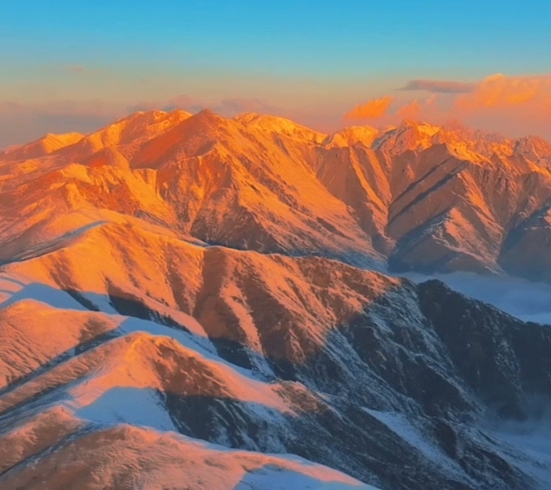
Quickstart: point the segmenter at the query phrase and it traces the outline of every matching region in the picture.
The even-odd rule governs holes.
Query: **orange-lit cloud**
[[[486,108],[504,108],[534,104],[534,108],[548,106],[551,101],[551,75],[543,76],[525,76],[509,77],[501,74],[497,74],[486,78],[479,84],[476,90],[469,94],[465,94],[458,97],[455,102],[455,106],[458,110],[465,111],[475,111]]]
[[[404,119],[418,119],[422,112],[422,106],[418,99],[416,99],[412,102],[404,105],[399,108],[396,113],[399,118]]]
[[[499,74],[486,77],[474,85],[471,91],[461,90],[460,82],[453,82],[454,86],[435,86],[432,80],[412,81],[405,87],[419,89],[424,88],[433,93],[426,99],[408,98],[404,95],[396,99],[393,104],[394,110],[387,113],[384,121],[395,125],[402,119],[414,119],[435,124],[444,124],[452,120],[457,120],[469,126],[494,132],[499,132],[507,136],[516,137],[532,134],[551,139],[551,74],[535,76],[509,76]]]
[[[371,99],[354,107],[343,116],[344,99],[349,108],[354,105],[349,93],[328,99],[317,95],[311,99],[287,102],[274,96],[277,106],[263,99],[247,97],[221,97],[217,94],[200,98],[184,94],[157,100],[144,98],[141,102],[132,104],[132,96],[119,102],[102,100],[74,100],[39,103],[23,103],[18,100],[0,100],[0,147],[27,142],[48,132],[57,133],[76,131],[84,133],[94,130],[130,113],[138,111],[182,109],[194,113],[207,107],[223,116],[230,117],[242,112],[255,112],[283,116],[321,131],[330,132],[351,121],[373,125],[393,125],[406,118],[440,124],[457,119],[469,126],[515,136],[535,134],[551,140],[551,74],[536,76],[522,76],[492,75],[476,83],[424,79],[410,80],[402,89],[398,89],[391,95]],[[94,73],[94,68],[65,65],[63,69],[74,71],[76,77],[84,77]],[[408,90],[426,91],[426,98]]]
[[[470,94],[463,94],[455,99],[452,111],[455,117],[474,127],[489,130],[494,130],[510,136],[521,136],[531,134],[551,139],[551,74],[536,76],[507,76],[499,74],[485,78],[479,85],[476,91]]]
[[[398,105],[394,115],[393,113],[394,118],[403,119],[423,120],[428,122],[439,123],[446,119],[449,115],[445,107],[450,106],[449,95],[432,94],[424,99],[415,99],[412,101],[403,101]]]
[[[383,117],[387,112],[394,98],[390,96],[386,96],[384,97],[370,100],[362,104],[355,107],[343,116],[347,120],[354,120],[377,119]]]
[[[425,91],[437,93],[445,93],[449,94],[468,93],[476,89],[477,84],[473,83],[457,81],[436,80],[424,79],[414,79],[416,80],[411,80],[403,87],[398,90],[409,91]]]

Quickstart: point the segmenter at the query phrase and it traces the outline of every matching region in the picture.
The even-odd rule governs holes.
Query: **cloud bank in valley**
[[[431,279],[437,279],[445,283],[453,289],[463,294],[490,304],[509,314],[522,320],[551,325],[551,285],[529,281],[517,278],[490,276],[478,276],[474,274],[457,272],[448,274],[438,274],[431,276],[419,274],[408,274],[404,276],[418,283]]]

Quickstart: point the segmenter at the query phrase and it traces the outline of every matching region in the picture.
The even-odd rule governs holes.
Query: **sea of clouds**
[[[405,274],[409,279],[417,283],[423,282],[430,279],[437,279],[443,282],[453,289],[463,294],[490,304],[522,320],[546,324],[551,324],[551,285],[516,278],[492,276],[483,276],[467,273],[458,272],[447,274],[437,274],[430,276],[418,274]]]

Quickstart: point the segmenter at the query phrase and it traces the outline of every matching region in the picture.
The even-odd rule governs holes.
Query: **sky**
[[[332,2],[190,0],[143,2],[117,0],[89,2],[28,0],[2,4],[0,20],[0,148],[32,140],[48,132],[89,131],[136,110],[180,108],[195,111],[208,107],[228,117],[245,111],[277,114],[326,132],[351,124],[387,125],[405,117],[437,123],[458,119],[469,125],[514,136],[536,134],[551,139],[551,4],[548,0],[515,2],[459,0],[444,2],[440,0],[372,2],[364,1]]]

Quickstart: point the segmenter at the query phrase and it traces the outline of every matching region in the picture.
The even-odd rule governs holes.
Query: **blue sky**
[[[137,2],[125,0],[81,2],[35,0],[8,3],[2,7],[0,58],[3,67],[36,62],[87,62],[100,65],[168,62],[183,70],[189,65],[278,75],[340,78],[368,76],[372,73],[408,76],[446,75],[451,70],[466,77],[480,77],[492,68],[511,73],[537,72],[549,70],[548,56],[551,45],[551,1],[500,2],[488,0],[484,2],[466,1],[379,2],[359,1],[338,2],[252,1],[231,2],[210,0]]]
[[[494,73],[512,75],[536,75],[551,72],[551,2],[530,0],[522,2],[472,1],[371,2],[366,0],[342,2],[250,1],[231,2],[212,0],[138,2],[125,0],[87,2],[34,0],[3,3],[0,22],[0,100],[29,104],[49,104],[61,100],[80,102],[101,100],[110,104],[131,105],[143,101],[160,102],[184,94],[208,104],[226,98],[254,98],[306,117],[316,105],[320,117],[368,99],[403,86],[410,79],[442,79],[476,81]]]

